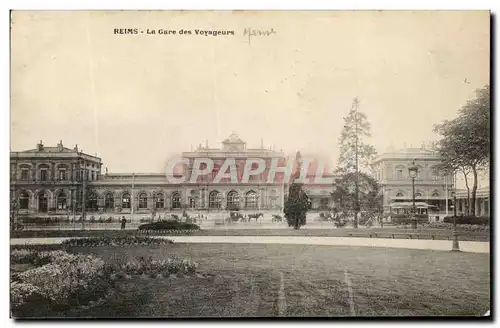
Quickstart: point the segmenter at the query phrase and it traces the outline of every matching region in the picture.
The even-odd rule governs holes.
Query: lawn
[[[146,247],[120,247],[70,248],[71,252],[92,253],[108,262],[149,255],[154,258],[187,257],[200,263],[200,271],[210,276],[182,277],[157,279],[153,278],[133,278],[121,281],[114,295],[102,305],[89,309],[60,314],[67,317],[225,317],[288,316],[384,316],[483,315],[490,307],[490,279],[489,258],[488,254],[477,254],[414,250],[296,245],[222,244],[174,244],[166,246]],[[351,287],[351,298],[349,292],[348,283]]]

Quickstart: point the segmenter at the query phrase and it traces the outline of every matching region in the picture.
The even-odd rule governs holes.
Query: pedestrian
[[[121,230],[124,230],[126,226],[126,220],[124,216],[122,216],[121,225]]]

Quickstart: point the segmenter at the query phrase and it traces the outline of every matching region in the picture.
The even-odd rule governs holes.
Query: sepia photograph
[[[492,15],[489,10],[275,10],[11,10],[10,15],[10,319],[125,319],[130,318],[199,319],[388,318],[455,317],[492,320],[490,200],[491,126],[490,63]]]

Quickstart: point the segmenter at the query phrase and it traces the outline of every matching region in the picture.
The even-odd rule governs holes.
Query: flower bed
[[[167,239],[151,237],[147,236],[134,236],[119,236],[115,237],[105,236],[85,238],[75,238],[63,241],[63,246],[84,247],[114,246],[123,246],[146,245],[157,245],[172,244],[173,241]]]
[[[159,234],[164,235],[162,234],[171,235],[183,235],[195,233],[201,231],[199,230],[188,229],[184,230],[138,230],[137,232],[140,234],[148,234],[157,235]]]
[[[192,261],[187,259],[181,259],[169,258],[165,260],[155,260],[151,258],[138,257],[137,259],[120,264],[116,269],[127,274],[144,275],[148,275],[152,277],[167,277],[173,274],[193,275],[198,267],[198,263]]]
[[[188,259],[170,258],[158,260],[140,257],[130,261],[107,264],[101,259],[91,255],[73,254],[61,250],[51,251],[39,251],[27,249],[16,249],[11,252],[11,264],[22,266],[28,264],[28,267],[35,266],[20,273],[12,271],[11,276],[11,310],[13,318],[38,317],[47,317],[64,314],[69,310],[76,309],[90,308],[101,304],[114,293],[117,281],[121,278],[130,278],[133,274],[142,277],[160,278],[174,277],[178,275],[190,276],[197,275],[198,264]],[[172,243],[168,240],[153,238],[136,238],[133,240],[154,241],[160,240],[164,243]],[[76,239],[73,241],[82,241],[88,239]]]
[[[75,255],[73,255],[61,250],[53,251],[41,251],[30,249],[15,249],[12,250],[10,259],[12,264],[32,264],[36,266],[41,266],[52,262],[56,260],[66,259],[70,260],[75,259]]]
[[[67,253],[63,251],[38,252],[18,250],[13,252],[12,261],[23,262],[31,262],[39,264],[49,262],[42,265],[11,276],[11,309],[14,317],[22,317],[45,316],[54,311],[64,311],[75,306],[85,305],[106,294],[114,284],[109,276],[112,268],[105,265],[104,260],[88,255],[78,255]]]

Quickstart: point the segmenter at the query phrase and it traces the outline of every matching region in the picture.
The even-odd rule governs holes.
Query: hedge
[[[140,230],[199,230],[200,228],[198,225],[190,223],[174,221],[160,221],[158,222],[140,225],[138,228]]]
[[[465,216],[457,216],[456,219],[456,224],[460,224],[481,225],[489,225],[490,223],[490,217],[485,217]],[[444,218],[443,222],[446,223],[454,223],[454,218],[453,216],[449,216]]]

